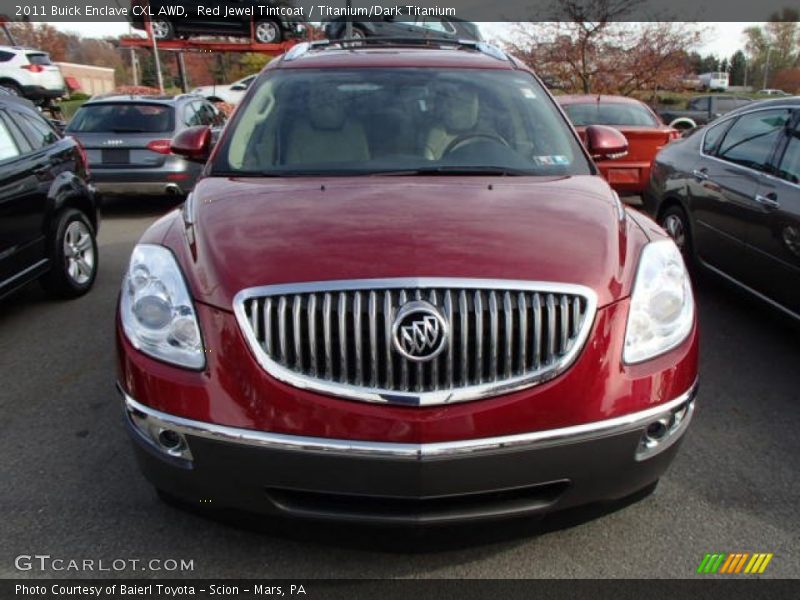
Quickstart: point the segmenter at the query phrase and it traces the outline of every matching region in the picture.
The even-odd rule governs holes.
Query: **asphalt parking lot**
[[[702,333],[701,384],[696,419],[675,462],[654,493],[637,503],[575,512],[539,521],[427,531],[385,530],[199,514],[164,504],[140,477],[122,425],[121,405],[114,389],[113,317],[118,287],[132,247],[147,226],[171,206],[167,200],[116,201],[106,206],[100,234],[100,271],[94,290],[73,303],[49,301],[35,284],[0,302],[0,478],[0,577],[109,575],[105,573],[16,571],[14,558],[23,554],[45,554],[65,559],[193,559],[194,571],[170,574],[203,577],[446,577],[450,578],[609,577],[691,577],[706,552],[771,552],[775,555],[764,577],[800,577],[800,434],[800,329],[707,277],[696,281]],[[128,571],[119,574],[134,576],[166,576],[164,572]]]

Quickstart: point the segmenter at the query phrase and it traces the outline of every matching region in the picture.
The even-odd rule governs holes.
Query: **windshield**
[[[174,121],[174,111],[172,107],[159,104],[147,103],[116,103],[85,105],[79,109],[67,128],[66,132],[81,133],[161,133],[172,132],[175,126]]]
[[[636,104],[610,103],[600,103],[595,102],[588,104],[567,104],[563,108],[575,126],[602,125],[613,125],[655,127],[659,125],[655,117],[644,107]]]
[[[345,70],[317,69],[277,70],[263,80],[247,104],[238,110],[212,167],[213,172],[243,175],[342,175],[440,173],[519,175],[551,175],[588,174],[592,171],[580,147],[550,99],[532,76],[523,72],[476,69],[433,70],[424,68],[364,69]]]

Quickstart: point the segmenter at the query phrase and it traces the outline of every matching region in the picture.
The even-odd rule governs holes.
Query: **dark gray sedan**
[[[211,103],[199,96],[187,94],[176,96],[113,96],[90,100],[79,109],[67,127],[66,134],[77,138],[86,150],[96,188],[103,195],[129,194],[138,195],[184,195],[191,191],[203,166],[170,153],[170,138],[185,128],[198,125],[221,126],[224,118]]]
[[[800,96],[758,102],[739,109],[682,139],[666,146],[656,157],[652,166],[650,183],[644,197],[645,208],[676,241],[687,259],[721,276],[793,317],[800,320]]]

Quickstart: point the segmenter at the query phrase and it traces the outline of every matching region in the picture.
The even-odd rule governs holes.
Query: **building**
[[[102,67],[79,64],[64,62],[55,62],[54,64],[58,65],[67,84],[72,92],[81,92],[90,95],[95,95],[109,93],[115,88],[115,74],[113,68]],[[75,84],[79,85],[78,89],[74,89]]]

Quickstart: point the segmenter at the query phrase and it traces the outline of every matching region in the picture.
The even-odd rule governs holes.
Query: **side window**
[[[741,105],[734,99],[732,98],[718,98],[716,104],[716,112],[729,112]]]
[[[709,107],[710,97],[699,97],[691,100],[688,105],[688,110],[704,111],[708,111]]]
[[[455,33],[455,30],[451,24],[444,20],[436,18],[427,17],[421,22],[421,26],[432,31],[443,33]]]
[[[50,145],[58,141],[59,137],[49,124],[40,117],[32,115],[15,112],[15,117],[17,117],[17,122],[27,138],[30,142],[34,151]]]
[[[717,124],[710,128],[705,134],[702,150],[704,154],[710,155],[714,155],[719,142],[730,124],[729,120],[724,122]]]
[[[742,116],[730,127],[720,145],[717,156],[730,162],[754,169],[764,171],[768,170],[768,163],[776,143],[783,131],[790,116],[789,110],[769,110],[759,111]]]
[[[10,132],[3,121],[0,119],[0,161],[4,161],[19,156],[20,152]]]
[[[185,106],[184,111],[184,124],[188,126],[193,126],[202,124],[200,120],[201,116],[198,112],[199,102],[191,102]]]
[[[14,53],[6,51],[0,51],[0,62],[6,62],[12,59],[15,55]]]
[[[800,184],[800,125],[799,123],[790,134],[789,140],[779,166],[777,175],[783,179],[796,184]]]

